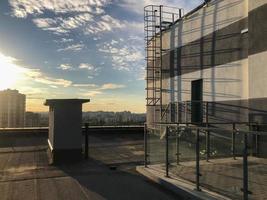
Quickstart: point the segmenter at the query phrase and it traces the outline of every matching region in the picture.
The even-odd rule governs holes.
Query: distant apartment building
[[[25,115],[25,107],[26,97],[24,94],[20,94],[19,92],[20,91],[7,89],[7,90],[0,91],[0,127],[3,128],[7,128],[24,127]]]
[[[40,125],[41,117],[39,113],[30,112],[26,112],[25,115],[25,127],[39,127]]]

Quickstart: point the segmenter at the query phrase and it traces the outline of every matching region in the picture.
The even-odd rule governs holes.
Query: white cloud
[[[73,84],[74,87],[97,87],[97,85],[95,84]]]
[[[80,93],[81,96],[96,96],[102,94],[104,94],[104,91],[119,89],[127,87],[126,86],[122,84],[108,83],[106,83],[100,86],[93,84],[73,84],[73,86],[82,88],[83,89],[79,89],[84,92]],[[94,87],[95,89],[91,91],[88,91],[88,92],[83,88],[85,87]]]
[[[120,29],[125,27],[125,23],[105,13],[104,8],[112,2],[111,0],[69,0],[45,0],[41,1],[33,0],[9,0],[13,16],[20,18],[25,18],[30,15],[34,17],[33,22],[37,27],[42,29],[46,31],[50,31],[56,34],[65,34],[69,32],[74,29],[81,28],[84,34],[95,34],[105,32],[109,32],[115,29]],[[57,17],[51,18],[43,18],[39,16],[43,16],[45,11],[54,12]]]
[[[9,1],[12,11],[13,16],[15,16],[21,18],[25,18],[29,15],[38,15],[42,14],[46,11],[50,11],[55,13],[58,14],[72,13],[87,12],[95,14],[100,14],[104,12],[103,9],[106,6],[110,3],[110,0],[88,0],[90,1],[84,0],[40,0],[42,1],[34,0],[9,0]]]
[[[59,67],[59,69],[66,70],[73,70],[73,67],[69,64],[61,64]]]
[[[94,66],[88,63],[81,63],[79,66],[80,70],[81,69],[94,70],[96,68]]]
[[[104,15],[99,18],[95,18],[95,21],[89,24],[88,23],[86,27],[85,25],[84,32],[86,34],[95,34],[100,33],[113,31],[115,29],[120,29],[125,28],[125,24],[121,21],[112,17],[113,16],[108,15]]]
[[[80,51],[86,46],[83,44],[74,44],[70,45],[64,48],[61,48],[57,50],[58,52],[65,51]]]
[[[80,93],[81,96],[89,97],[93,97],[104,93],[100,92],[102,91],[93,90],[95,91],[92,91]]]
[[[82,26],[86,24],[91,21],[93,21],[93,16],[91,14],[87,13],[81,13],[83,14],[79,14],[72,17],[64,18],[58,18],[59,24],[63,29],[74,29]]]
[[[84,34],[94,34],[113,31],[113,30],[118,29],[126,28],[127,23],[125,21],[121,21],[112,17],[111,15],[93,16],[92,14],[86,13],[82,13],[80,14],[76,14],[70,17],[66,17],[46,18],[36,18],[32,20],[35,25],[39,28],[46,31],[50,31],[56,34],[64,34],[69,32],[72,30],[79,28],[83,31]],[[129,24],[129,28],[131,27],[131,24]],[[132,26],[135,26],[134,23]]]
[[[105,83],[107,84],[103,84],[99,89],[101,90],[105,90],[116,89],[125,88],[125,85],[119,84],[109,83]]]
[[[30,78],[37,82],[48,85],[53,86],[60,86],[67,87],[71,86],[72,82],[73,81],[63,79],[61,78],[55,78],[44,75],[39,69],[31,70],[33,69],[28,69],[24,68],[25,70],[25,75]]]
[[[42,28],[46,28],[51,27],[57,24],[57,21],[51,18],[35,18],[37,19],[33,19],[33,21],[36,25],[37,27]]]
[[[62,38],[58,40],[54,40],[54,42],[59,43],[65,43],[72,42],[75,40],[71,38]]]
[[[80,63],[79,68],[79,69],[83,70],[87,70],[89,73],[88,78],[90,79],[94,78],[94,77],[99,75],[99,71],[100,72],[102,68],[100,67],[96,67],[89,63]]]
[[[19,80],[24,81],[29,79],[33,81],[51,86],[60,86],[67,87],[71,85],[72,83],[71,81],[60,78],[54,78],[46,75],[39,70],[41,69],[32,69],[18,65],[18,60],[14,58],[6,56],[0,53],[0,63],[1,61],[0,69],[1,73],[0,74],[0,87],[4,86],[11,87],[13,83],[9,81],[14,80],[14,83]],[[5,78],[9,76],[9,79]]]
[[[127,45],[122,41],[121,40],[117,41],[113,39],[112,38],[111,42],[106,42],[102,44],[98,45],[99,47],[98,51],[102,52],[111,57],[112,63],[113,68],[119,70],[128,70],[128,71],[132,69],[138,65],[141,65],[141,62],[143,62],[144,58],[142,51],[143,46],[141,44],[140,46],[140,41],[133,41],[131,38],[126,41]],[[143,42],[142,39],[141,42]]]

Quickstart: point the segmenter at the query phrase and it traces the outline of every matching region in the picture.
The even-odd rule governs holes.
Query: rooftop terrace
[[[132,131],[138,127],[132,128],[125,128],[111,127],[102,129],[100,128],[91,129],[89,140],[89,151],[90,159],[74,164],[66,164],[58,166],[49,165],[48,161],[47,146],[47,129],[17,129],[1,130],[0,135],[0,189],[1,199],[17,199],[21,200],[42,199],[80,199],[124,199],[177,199],[177,196],[168,191],[164,190],[135,172],[135,165],[143,163],[143,127],[139,127],[140,132]]]

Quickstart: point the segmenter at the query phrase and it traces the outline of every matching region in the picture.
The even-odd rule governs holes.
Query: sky
[[[145,113],[145,72],[144,49],[143,16],[144,6],[149,4],[173,6],[183,8],[187,12],[203,2],[202,0],[138,0],[134,1],[128,0],[0,0],[0,90],[8,88],[17,90],[21,93],[26,94],[26,110],[36,112],[48,111],[47,107],[43,105],[45,99],[62,98],[82,98],[91,99],[90,103],[84,105],[83,111],[121,111],[125,110],[138,113]]]

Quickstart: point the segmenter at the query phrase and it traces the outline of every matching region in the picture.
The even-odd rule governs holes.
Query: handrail
[[[232,133],[232,129],[219,128],[215,128],[198,126],[180,126],[180,124],[174,123],[161,123],[161,126],[170,127],[180,127],[186,129],[192,130],[196,130],[213,131],[223,131]],[[267,132],[265,131],[248,131],[244,130],[236,129],[236,132],[246,134],[252,134],[263,135],[267,135]],[[229,122],[229,126],[231,124],[231,125],[236,123],[230,123]]]

